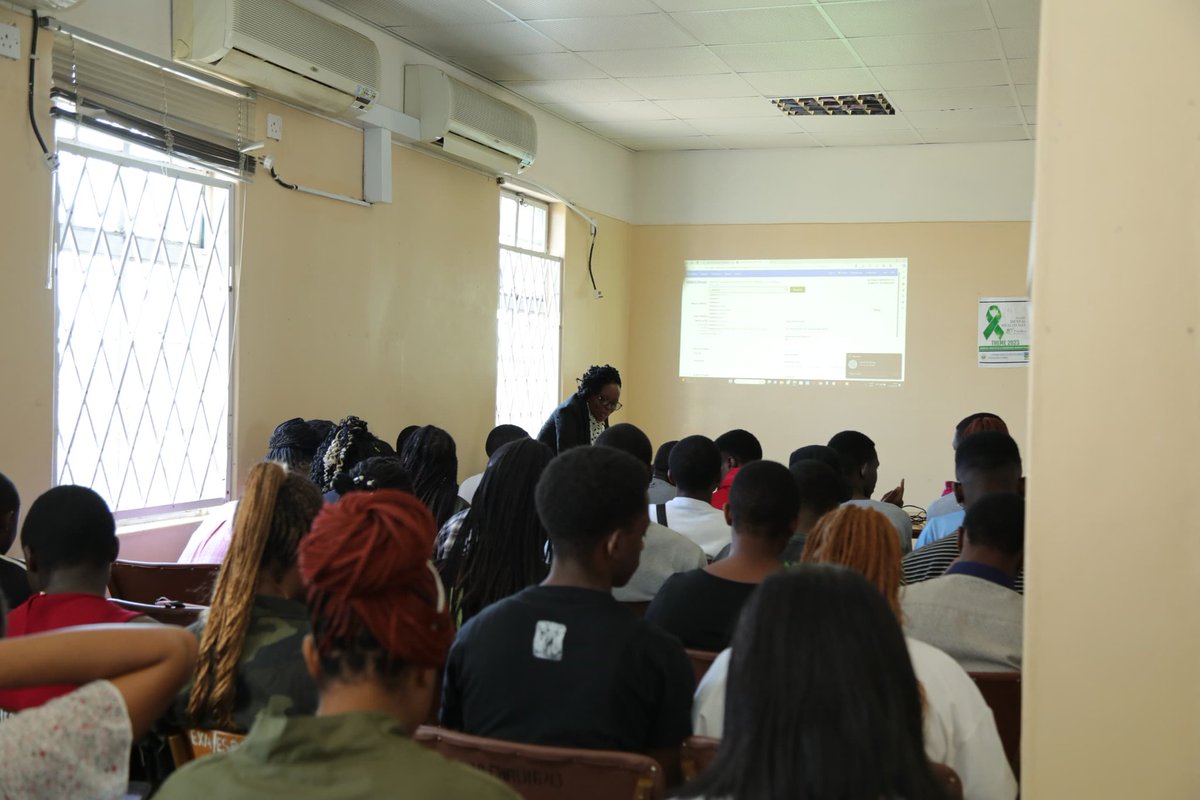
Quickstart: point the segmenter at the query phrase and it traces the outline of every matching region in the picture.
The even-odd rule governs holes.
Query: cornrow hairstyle
[[[987,418],[991,418],[996,420],[1003,424],[1003,420],[997,414],[990,412],[978,412],[967,416],[958,422],[955,427],[956,433],[962,434],[972,424],[981,419]]]
[[[341,473],[334,480],[333,489],[341,496],[356,491],[373,491],[381,489],[395,489],[408,492],[412,492],[412,481],[406,470],[401,465],[399,458],[394,456],[375,456],[358,463],[347,473]]]
[[[455,442],[448,432],[430,424],[415,431],[408,439],[400,456],[401,465],[411,477],[414,494],[425,503],[433,515],[436,525],[439,529],[454,512],[458,501],[458,485],[457,481],[458,465]]]
[[[444,590],[430,559],[435,531],[432,514],[413,494],[387,488],[375,492],[355,492],[322,509],[300,549],[299,564],[301,578],[307,588],[314,643],[322,661],[322,687],[330,681],[369,676],[394,689],[407,666],[441,667],[454,636]]]
[[[268,449],[266,460],[284,463],[291,469],[310,469],[314,454],[324,438],[307,422],[301,418],[293,418],[278,425],[273,431],[268,442]]]
[[[230,546],[216,579],[209,611],[200,642],[195,682],[188,701],[187,714],[192,725],[213,724],[224,729],[232,729],[236,689],[236,672],[250,621],[250,613],[259,579],[264,570],[280,578],[297,560],[299,546],[324,502],[317,488],[301,474],[288,472],[281,464],[264,461],[251,469],[243,496],[238,504]]]
[[[487,606],[544,580],[548,572],[547,553],[548,535],[537,514],[535,492],[540,477],[554,456],[553,451],[543,443],[527,438],[502,446],[491,459],[449,554],[440,566],[449,586],[460,626]]]
[[[841,506],[823,516],[808,535],[800,563],[825,563],[842,565],[857,571],[880,590],[898,620],[902,618],[899,593],[901,578],[901,552],[894,526],[883,514],[873,509],[857,506]]]
[[[593,365],[577,380],[578,386],[577,394],[585,398],[591,397],[599,394],[604,387],[610,384],[622,385],[620,374],[617,369],[608,364],[601,366]]]
[[[370,433],[366,422],[355,416],[348,416],[333,428],[315,452],[311,469],[311,480],[323,493],[333,489],[333,481],[339,473],[347,472],[356,464],[368,457],[396,455],[390,446]]]

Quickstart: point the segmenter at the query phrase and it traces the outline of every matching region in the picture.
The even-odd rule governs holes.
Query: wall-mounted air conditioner
[[[488,168],[497,172],[515,174],[532,164],[536,156],[537,140],[536,125],[532,115],[445,74],[436,68],[428,65],[407,65],[405,71],[404,113],[419,119],[421,140],[438,146],[447,154]]]
[[[202,65],[210,71],[252,85],[265,92],[329,114],[370,107],[378,93],[381,64],[378,48],[370,38],[284,0],[173,0],[173,54],[176,59]]]

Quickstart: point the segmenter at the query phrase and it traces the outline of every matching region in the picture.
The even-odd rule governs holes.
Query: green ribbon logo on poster
[[[996,305],[992,305],[985,311],[985,319],[989,322],[983,332],[984,338],[990,340],[994,333],[998,340],[1002,340],[1004,336],[1004,331],[999,324],[1002,318],[1001,310]]]

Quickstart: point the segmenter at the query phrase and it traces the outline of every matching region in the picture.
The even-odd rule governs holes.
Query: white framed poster
[[[1029,297],[981,297],[978,302],[977,327],[978,367],[1025,367],[1029,365],[1031,328],[1029,311],[1030,306]]]

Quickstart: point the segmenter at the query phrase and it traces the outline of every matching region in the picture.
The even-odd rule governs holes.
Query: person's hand
[[[887,503],[894,505],[898,507],[903,507],[904,503],[904,489],[905,483],[903,478],[898,486],[889,491],[882,496],[881,501]]]

